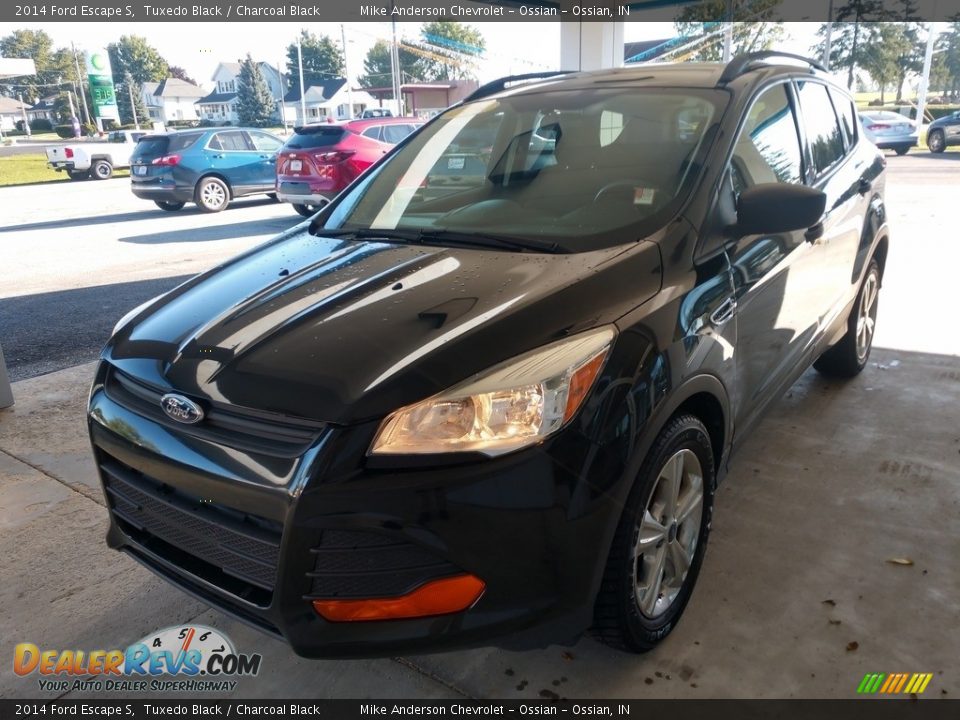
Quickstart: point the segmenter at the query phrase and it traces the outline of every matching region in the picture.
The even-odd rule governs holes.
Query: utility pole
[[[832,47],[832,28],[833,24],[832,20],[833,14],[833,0],[830,0],[828,8],[827,20],[825,28],[825,34],[824,51],[822,59],[823,66],[828,70],[830,69],[830,59]]]
[[[733,0],[726,0],[723,46],[723,55],[722,59],[724,63],[730,62],[732,55],[733,31]]]
[[[344,61],[344,72],[346,80],[348,107],[347,120],[353,120],[353,111],[352,92],[350,82],[350,76],[348,60],[347,43],[344,24],[341,24],[341,32]]]
[[[391,69],[393,92],[394,99],[396,103],[397,115],[402,117],[403,113],[401,91],[400,67],[395,18],[391,21],[392,29],[391,64]],[[396,18],[392,11],[395,4],[392,0],[391,5],[391,17]]]
[[[934,45],[935,35],[934,22],[928,23],[928,30],[922,75],[918,92],[917,114],[916,117],[917,129],[919,130],[923,123],[927,95],[929,87],[929,81]]]
[[[127,87],[131,105],[131,110],[133,117],[136,130],[140,130],[139,122],[135,105],[133,89],[132,84],[128,84],[128,87]]]
[[[83,85],[83,81],[78,61],[76,49],[72,41],[71,44],[77,76],[77,82],[79,86],[79,93],[82,105],[85,124],[90,124],[91,120],[87,104]]]
[[[304,92],[303,65],[302,58],[301,35],[297,35],[297,51],[299,75],[300,104],[301,116],[301,124],[307,124]]]
[[[32,137],[31,135],[31,131],[24,104],[23,101],[23,96],[22,92],[18,92],[18,97],[22,114],[24,125],[24,130],[28,138]]]
[[[285,81],[282,69],[283,64],[278,62],[279,90],[278,108],[284,131],[285,136],[287,133],[287,123],[284,100],[285,90]]]
[[[70,110],[71,117],[76,117],[76,111],[74,103],[72,91],[68,89],[67,92]]]

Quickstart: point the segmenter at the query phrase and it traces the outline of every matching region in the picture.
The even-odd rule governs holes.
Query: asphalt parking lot
[[[404,697],[587,698],[852,697],[865,672],[934,672],[926,697],[955,697],[960,691],[956,651],[960,642],[960,433],[960,335],[948,322],[960,253],[954,212],[960,186],[960,152],[936,156],[920,152],[888,159],[888,207],[893,234],[871,365],[859,378],[843,385],[807,372],[750,437],[717,495],[714,530],[701,579],[681,624],[657,651],[640,657],[614,652],[587,638],[576,645],[524,652],[484,649],[420,657],[349,661],[309,661],[294,657],[287,648],[182,594],[102,543],[107,519],[86,440],[83,412],[95,352],[114,322],[131,306],[301,220],[285,205],[245,200],[219,215],[165,213],[131,197],[123,180],[1,190],[0,267],[7,269],[0,293],[0,341],[15,374],[17,405],[0,418],[0,697],[61,696],[63,691],[40,692],[35,677],[17,678],[8,663],[15,643],[29,641],[48,648],[120,648],[160,628],[194,621],[226,631],[240,650],[265,656],[259,676],[241,680],[234,697]],[[97,692],[73,691],[67,697],[98,697]]]

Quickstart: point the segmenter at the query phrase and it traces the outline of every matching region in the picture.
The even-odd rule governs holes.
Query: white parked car
[[[72,179],[83,179],[91,176],[96,179],[103,180],[110,178],[115,169],[126,168],[130,166],[130,158],[140,137],[148,133],[144,131],[121,130],[109,132],[106,141],[83,141],[72,144],[51,146],[46,149],[47,164],[59,172],[66,171]]]

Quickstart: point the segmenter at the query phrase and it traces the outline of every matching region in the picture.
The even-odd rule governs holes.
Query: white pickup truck
[[[91,177],[102,181],[111,177],[115,169],[129,167],[129,159],[140,137],[148,133],[144,131],[119,130],[110,132],[104,142],[89,141],[79,142],[75,144],[50,146],[46,148],[47,164],[59,172],[65,170],[73,180]]]

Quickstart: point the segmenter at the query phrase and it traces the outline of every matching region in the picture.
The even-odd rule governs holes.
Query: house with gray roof
[[[145,82],[142,86],[143,100],[152,121],[166,123],[173,121],[187,121],[199,119],[196,102],[207,94],[203,89],[192,83],[177,78],[169,77],[159,82]]]

